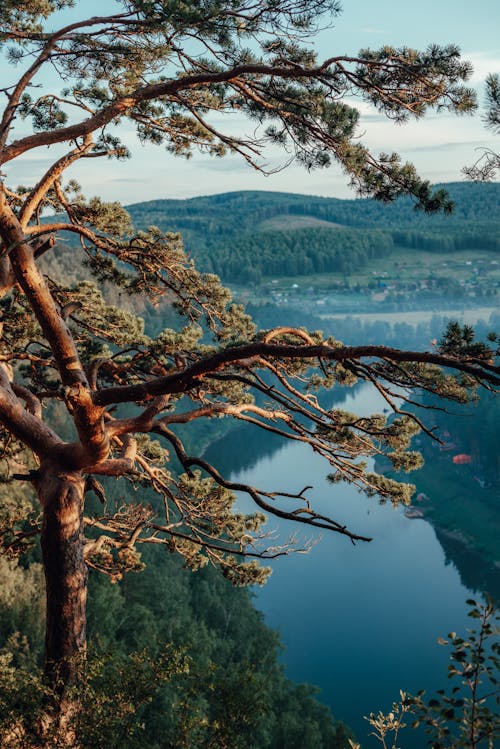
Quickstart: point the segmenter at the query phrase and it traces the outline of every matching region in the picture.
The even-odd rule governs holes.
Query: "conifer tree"
[[[317,513],[308,491],[298,486],[296,496],[231,482],[197,452],[187,450],[178,427],[202,419],[231,418],[308,445],[329,463],[332,481],[354,483],[366,494],[408,502],[409,488],[369,471],[361,458],[387,452],[396,468],[416,468],[420,457],[408,449],[412,435],[425,424],[403,407],[413,388],[423,388],[445,398],[464,399],[475,386],[499,387],[500,373],[487,346],[473,344],[468,331],[453,330],[441,347],[429,352],[407,352],[380,346],[349,347],[319,334],[286,327],[259,332],[215,276],[199,273],[185,254],[180,236],[151,227],[137,232],[120,204],[86,197],[71,176],[71,166],[82,159],[129,158],[119,134],[124,122],[135,127],[139,138],[183,157],[198,149],[217,157],[234,152],[260,170],[264,146],[274,143],[309,170],[338,162],[359,194],[390,201],[405,193],[413,196],[417,207],[430,212],[453,209],[445,192],[435,191],[395,154],[374,155],[358,140],[358,111],[344,99],[353,93],[399,123],[433,110],[473,111],[475,94],[465,85],[471,71],[456,47],[363,49],[356,57],[335,54],[321,62],[307,42],[340,11],[337,0],[117,0],[112,15],[85,17],[85,3],[77,4],[69,22],[60,23],[60,11],[73,7],[71,0],[4,0],[0,8],[0,45],[12,69],[2,80],[4,105],[0,122],[0,273],[2,332],[0,351],[0,410],[3,480],[35,491],[33,511],[23,502],[6,502],[0,511],[2,546],[13,554],[40,533],[46,585],[45,674],[60,695],[58,708],[64,715],[66,687],[78,679],[86,648],[85,615],[88,566],[115,577],[140,566],[140,545],[154,542],[181,554],[192,569],[211,561],[235,584],[262,582],[266,573],[258,559],[288,553],[287,545],[267,549],[259,531],[266,513],[340,534],[354,542],[365,539],[336,520]],[[397,416],[389,422],[384,415],[362,417],[322,406],[313,389],[370,381]],[[156,303],[163,298],[176,309],[183,325],[150,337],[130,306],[109,304],[111,286],[127,297]],[[57,251],[59,239],[70,236],[78,240],[69,250],[78,269],[83,259],[88,273],[74,282],[43,273],[46,254]],[[51,146],[53,164],[24,187],[7,181],[10,162]],[[133,482],[138,500],[113,508],[105,502],[107,489],[114,480]],[[232,509],[235,490],[246,491],[256,503],[255,515],[243,515]],[[233,112],[255,121],[254,136],[242,137],[232,131]],[[93,494],[105,503],[98,513],[88,501]],[[180,476],[168,463],[174,455],[182,468]],[[406,391],[401,406],[394,389]]]

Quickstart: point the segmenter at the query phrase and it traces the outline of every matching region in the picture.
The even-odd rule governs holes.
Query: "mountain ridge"
[[[405,215],[413,215],[417,221],[447,222],[470,212],[472,206],[477,213],[479,194],[484,205],[483,215],[491,217],[488,206],[495,201],[497,208],[500,202],[500,183],[451,182],[435,184],[434,189],[447,189],[456,205],[454,214],[450,217],[442,215],[429,215],[414,211],[412,198],[404,197],[389,204],[369,198],[356,197],[352,198],[343,198],[309,195],[300,193],[265,190],[242,190],[202,195],[183,199],[161,198],[129,204],[125,207],[132,213],[136,213],[139,207],[149,210],[159,208],[168,213],[168,208],[175,208],[178,214],[192,213],[193,207],[196,212],[210,210],[215,213],[217,208],[237,208],[241,206],[248,210],[259,207],[263,201],[272,207],[278,204],[291,206],[306,204],[350,210],[358,213],[379,216],[390,216],[403,207]]]
[[[181,232],[188,252],[202,270],[215,273],[228,283],[258,283],[262,277],[333,272],[352,273],[365,265],[372,258],[389,256],[396,247],[441,252],[478,248],[500,252],[499,183],[463,183],[436,185],[447,189],[457,206],[453,215],[429,215],[415,211],[410,198],[401,198],[389,205],[367,198],[339,199],[269,191],[239,191],[185,199],[161,199],[126,206],[137,229],[155,224],[162,231]]]

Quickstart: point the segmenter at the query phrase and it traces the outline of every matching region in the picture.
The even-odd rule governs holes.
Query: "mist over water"
[[[310,483],[315,487],[308,493],[317,510],[345,524],[353,531],[371,536],[373,541],[354,545],[345,537],[326,532],[307,555],[296,554],[274,561],[272,576],[265,586],[255,591],[257,608],[263,611],[268,624],[279,630],[285,647],[283,659],[288,675],[296,681],[316,684],[321,689],[319,697],[330,706],[335,716],[351,726],[364,747],[375,747],[380,743],[368,735],[370,728],[363,716],[379,710],[389,711],[392,701],[399,699],[399,690],[432,692],[447,687],[447,650],[437,644],[437,638],[453,630],[463,632],[472,622],[467,616],[466,598],[479,596],[463,585],[457,568],[448,561],[432,526],[424,520],[406,518],[402,509],[367,498],[350,486],[326,482],[327,464],[304,445],[292,443],[258,460],[252,467],[233,474],[231,478],[270,490],[297,492]],[[369,386],[362,386],[342,403],[342,408],[361,414],[380,412],[383,405]],[[272,517],[268,523],[269,529],[275,529],[282,540],[298,533],[296,524]],[[409,749],[423,744],[408,728],[401,737],[400,744]],[[243,496],[239,501],[242,509],[255,510]],[[311,536],[300,530],[298,544]]]

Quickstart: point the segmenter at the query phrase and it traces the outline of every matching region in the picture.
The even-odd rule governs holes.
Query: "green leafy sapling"
[[[427,699],[423,691],[413,695],[400,691],[400,701],[394,703],[389,713],[370,714],[367,719],[372,729],[371,734],[379,740],[384,749],[404,749],[404,739],[400,739],[402,730],[409,727],[416,729],[423,727],[428,737],[427,745],[433,749],[494,749],[496,742],[500,737],[500,720],[498,710],[500,702],[500,648],[498,623],[500,618],[493,602],[479,603],[470,598],[467,602],[470,607],[469,616],[477,621],[477,628],[469,629],[465,638],[451,631],[446,638],[439,638],[438,643],[451,649],[448,676],[451,686],[447,689],[440,689],[434,697]],[[360,749],[360,744],[350,741],[352,749]]]

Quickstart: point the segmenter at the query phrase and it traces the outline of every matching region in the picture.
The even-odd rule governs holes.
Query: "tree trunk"
[[[46,630],[44,671],[50,685],[61,698],[67,687],[77,681],[82,667],[86,649],[86,627],[87,569],[84,559],[83,519],[84,479],[79,473],[72,473],[42,464],[37,488],[40,501],[43,508],[43,524],[41,540],[46,586]]]

